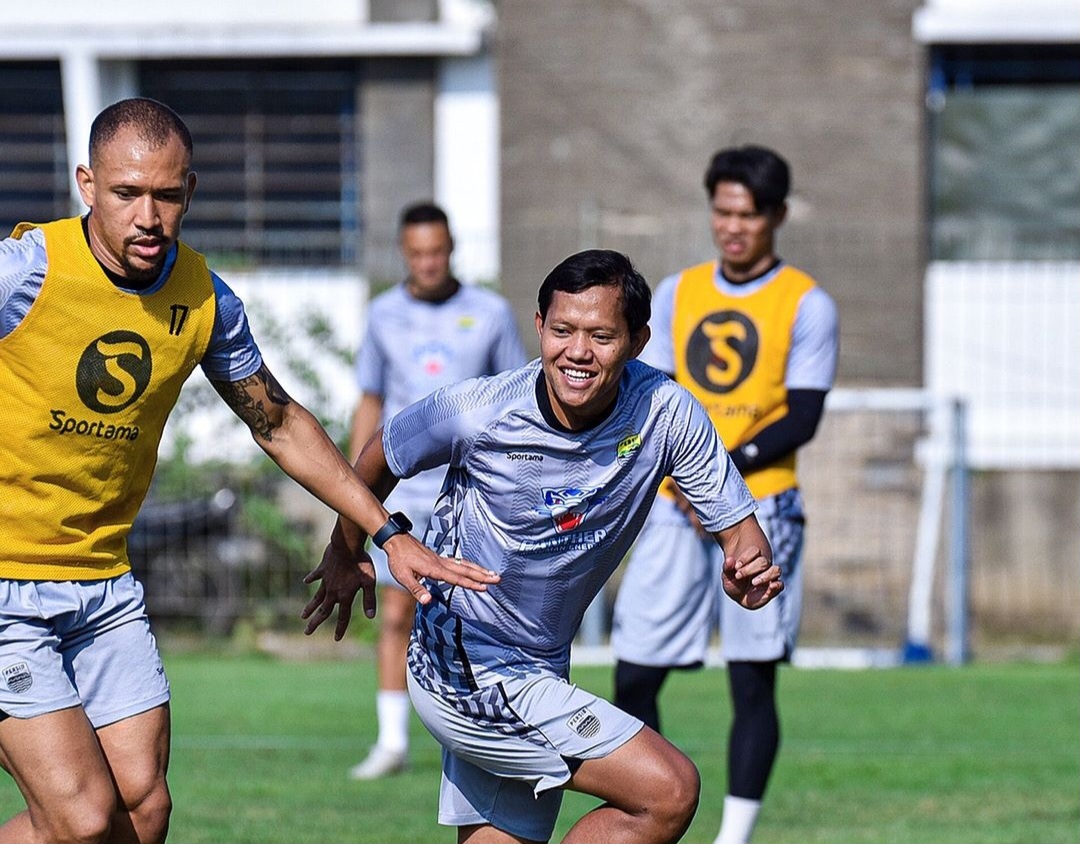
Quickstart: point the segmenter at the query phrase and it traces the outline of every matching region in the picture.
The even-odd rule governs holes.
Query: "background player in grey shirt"
[[[399,220],[399,245],[407,270],[407,279],[372,300],[355,370],[361,395],[351,424],[350,457],[354,462],[366,442],[389,417],[444,385],[520,366],[527,360],[510,305],[494,292],[460,283],[451,273],[452,236],[446,212],[431,202],[420,202],[404,208]],[[390,576],[385,554],[377,547],[372,553],[381,590],[377,650],[378,686],[376,705],[379,738],[367,757],[349,771],[352,779],[367,780],[395,773],[407,766],[410,706],[406,683],[406,654],[415,608],[414,598]],[[405,511],[418,537],[423,535],[442,482],[442,470],[424,471],[397,487],[386,503],[387,509]]]
[[[649,339],[650,288],[624,256],[603,249],[571,255],[551,272],[541,287],[536,321],[542,357],[518,369],[442,389],[388,420],[381,438],[372,438],[356,462],[357,473],[381,496],[389,492],[398,479],[441,464],[449,467],[426,537],[429,547],[483,563],[501,577],[476,601],[463,590],[430,580],[407,583],[420,601],[409,650],[409,690],[420,717],[444,747],[439,822],[459,827],[458,841],[547,841],[554,827],[564,787],[593,795],[604,802],[576,822],[566,841],[678,841],[696,810],[700,784],[696,768],[685,755],[637,719],[568,682],[570,646],[586,608],[630,547],[665,475],[675,477],[706,528],[725,549],[724,589],[745,608],[761,608],[784,588],[754,513],[755,504],[700,403],[663,373],[632,360]],[[336,637],[344,636],[365,556],[361,530],[340,519],[321,563],[307,578],[322,583],[303,611],[310,633],[339,607]],[[416,542],[394,525],[396,513],[373,539],[382,545]]]

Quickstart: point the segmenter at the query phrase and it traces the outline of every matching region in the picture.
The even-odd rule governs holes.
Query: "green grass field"
[[[978,664],[958,669],[929,666],[870,671],[782,670],[783,745],[755,838],[756,842],[957,842],[1080,842],[1080,663],[1073,659],[1059,664]],[[354,783],[345,775],[374,739],[374,668],[368,661],[285,661],[260,655],[165,652],[173,690],[173,752],[170,780],[175,803],[170,841],[185,844],[208,842],[454,842],[454,831],[435,824],[439,769],[438,748],[414,719],[414,764],[408,773],[380,782]],[[711,842],[717,830],[725,782],[723,748],[729,713],[723,672],[709,670],[673,675],[665,688],[662,714],[669,737],[699,764],[703,780],[702,806],[684,841]],[[603,695],[611,689],[609,668],[577,668],[574,681]],[[594,802],[568,793],[554,841]],[[21,798],[9,778],[0,785],[0,815],[21,809]]]

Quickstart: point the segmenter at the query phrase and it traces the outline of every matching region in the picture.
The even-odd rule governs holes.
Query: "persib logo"
[[[76,385],[79,397],[90,410],[104,414],[116,413],[130,406],[145,392],[151,377],[152,363],[149,345],[143,337],[131,331],[119,330],[107,333],[88,345],[80,358],[76,373]]]
[[[627,458],[641,448],[642,440],[640,434],[635,433],[626,436],[617,443],[617,459],[622,460]]]
[[[581,525],[592,504],[592,499],[598,488],[588,488],[582,489],[571,487],[543,488],[544,502],[550,514],[557,532],[562,533],[574,530]]]

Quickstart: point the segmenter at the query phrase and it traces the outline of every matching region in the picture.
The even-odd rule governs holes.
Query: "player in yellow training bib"
[[[88,215],[38,225],[21,223],[0,245],[0,392],[4,396],[0,467],[0,762],[17,784],[29,807],[0,825],[0,841],[164,841],[172,805],[166,778],[170,740],[169,687],[147,617],[142,587],[131,575],[126,539],[151,482],[163,428],[183,383],[197,365],[230,407],[248,424],[255,440],[283,470],[331,507],[368,531],[377,531],[389,516],[310,413],[288,396],[267,368],[248,329],[243,305],[200,255],[177,240],[195,188],[192,136],[183,121],[162,102],[134,97],[110,105],[95,118],[90,131],[90,164],[76,167],[76,181]],[[473,565],[445,564],[416,542],[396,545],[392,567],[418,598],[429,599],[416,577],[427,574],[466,585],[491,579]],[[374,611],[374,574],[369,562],[353,570],[368,609]]]
[[[772,150],[750,146],[720,150],[712,159],[705,176],[713,236],[720,258],[685,269],[663,280],[657,288],[649,342],[640,359],[670,374],[702,403],[759,505],[759,514],[787,588],[763,609],[752,614],[721,600],[718,579],[724,558],[701,530],[695,514],[672,482],[660,493],[633,552],[616,601],[612,642],[617,659],[615,703],[659,731],[658,693],[670,669],[701,667],[711,634],[719,624],[734,711],[728,751],[729,780],[719,844],[748,841],[780,743],[775,691],[777,665],[791,656],[798,632],[802,588],[800,565],[804,520],[796,470],[796,451],[813,437],[835,375],[838,347],[836,310],[833,301],[809,276],[784,262],[775,252],[775,233],[784,221],[790,180],[788,164]]]

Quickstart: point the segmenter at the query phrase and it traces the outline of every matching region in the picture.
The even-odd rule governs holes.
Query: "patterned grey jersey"
[[[496,682],[505,676],[524,676],[541,669],[567,675],[571,642],[587,607],[631,547],[664,476],[674,476],[709,531],[727,528],[754,512],[755,504],[703,408],[688,392],[661,372],[633,360],[625,368],[616,405],[603,421],[591,429],[571,433],[560,429],[549,414],[539,360],[518,369],[445,387],[401,412],[385,425],[384,446],[391,471],[400,478],[444,463],[449,466],[425,541],[439,553],[471,560],[499,572],[502,582],[479,592],[429,583],[436,600],[419,609],[414,635],[425,665],[419,675],[443,690],[470,691]]]
[[[524,364],[528,358],[521,343],[512,310],[503,297],[476,286],[462,285],[454,295],[437,303],[416,299],[408,293],[404,282],[372,299],[366,332],[358,353],[356,373],[359,390],[383,397],[383,421],[437,389],[468,378],[491,375]],[[441,486],[442,472],[423,474],[398,487],[390,507],[429,513]]]

